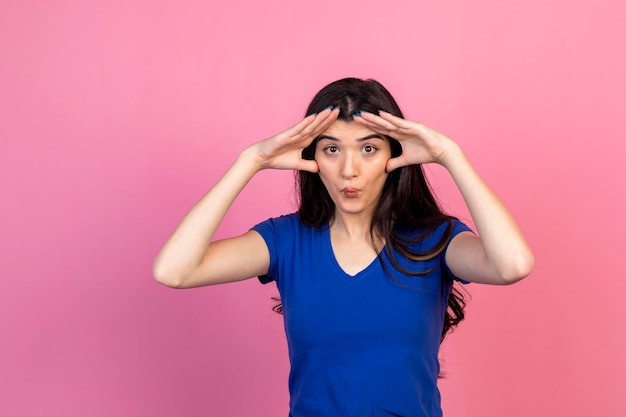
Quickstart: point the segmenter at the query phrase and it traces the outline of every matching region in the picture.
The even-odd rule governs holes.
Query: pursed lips
[[[349,198],[353,198],[358,197],[360,190],[354,187],[351,187],[347,186],[349,187],[344,187],[341,191],[345,196]]]

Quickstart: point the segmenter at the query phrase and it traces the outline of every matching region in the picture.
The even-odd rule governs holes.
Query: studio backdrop
[[[3,0],[0,11],[0,415],[27,417],[287,416],[288,358],[281,317],[272,311],[276,287],[260,285],[255,279],[225,286],[177,291],[155,283],[150,269],[155,256],[182,216],[217,180],[243,148],[299,122],[312,95],[330,81],[349,76],[378,79],[395,95],[406,117],[434,127],[458,141],[477,169],[515,215],[536,256],[536,268],[528,279],[510,287],[467,286],[471,297],[465,322],[445,342],[441,351],[443,408],[447,417],[626,416],[625,314],[620,301],[626,291],[623,267],[626,100],[626,6],[620,1],[366,1],[163,1]],[[217,237],[243,233],[259,221],[295,210],[293,172],[263,172],[256,176],[232,207]],[[428,167],[430,180],[444,208],[464,221],[472,222],[460,196],[444,170]]]

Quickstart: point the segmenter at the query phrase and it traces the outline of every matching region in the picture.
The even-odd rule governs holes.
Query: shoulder
[[[252,227],[252,229],[262,235],[266,240],[270,237],[277,238],[282,235],[298,235],[302,233],[318,231],[314,227],[306,225],[301,219],[298,213],[291,213],[289,214],[282,215],[268,219]]]
[[[461,221],[457,219],[453,219],[452,222],[452,238],[462,232],[469,232],[473,233],[473,231],[468,225]]]
[[[298,214],[296,213],[289,213],[291,214],[286,214],[275,217],[270,218],[264,221],[259,223],[252,228],[254,230],[271,228],[273,229],[294,227],[298,227],[303,224]]]
[[[463,222],[455,218],[451,218],[444,220],[437,224],[428,226],[400,225],[396,225],[395,230],[400,237],[410,242],[418,242],[427,247],[444,241],[450,242],[454,237],[463,232],[469,232],[473,233],[471,228]]]

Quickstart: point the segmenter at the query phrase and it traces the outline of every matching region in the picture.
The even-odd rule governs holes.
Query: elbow
[[[530,275],[534,267],[535,262],[532,253],[528,252],[523,254],[519,254],[515,259],[508,263],[507,267],[500,270],[500,275],[503,285],[509,285],[520,281]]]
[[[159,283],[163,285],[168,287],[177,289],[184,288],[184,279],[180,274],[176,274],[169,271],[161,265],[156,260],[153,266],[152,271],[154,279]]]

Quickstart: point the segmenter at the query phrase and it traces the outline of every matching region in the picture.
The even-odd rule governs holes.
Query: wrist
[[[245,165],[249,167],[253,174],[266,168],[259,156],[258,144],[253,144],[242,151],[238,157],[236,163],[240,163]]]
[[[440,153],[437,163],[449,170],[452,167],[459,162],[465,159],[464,153],[458,144],[450,140],[445,149]]]

